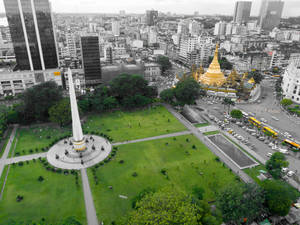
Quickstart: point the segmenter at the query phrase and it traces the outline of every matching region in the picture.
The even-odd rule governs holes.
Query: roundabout
[[[57,168],[73,170],[73,169],[78,170],[86,168],[93,166],[106,159],[109,155],[112,149],[111,143],[102,137],[93,135],[86,135],[84,139],[85,141],[85,151],[75,151],[73,143],[72,138],[67,138],[60,141],[50,148],[47,154],[47,159],[49,163],[53,166]]]

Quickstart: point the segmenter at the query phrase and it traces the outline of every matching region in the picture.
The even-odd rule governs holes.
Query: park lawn
[[[237,182],[236,177],[231,171],[220,162],[216,161],[216,156],[192,135],[186,135],[173,138],[169,138],[137,143],[118,146],[117,154],[112,161],[96,169],[96,175],[99,181],[98,186],[95,182],[92,169],[88,169],[88,174],[99,221],[104,221],[104,224],[108,224],[125,215],[132,210],[131,205],[133,198],[144,189],[149,188],[159,189],[165,186],[169,186],[179,189],[190,195],[194,186],[202,187],[205,191],[204,199],[208,201],[215,200],[216,193],[225,186]],[[161,173],[162,168],[167,170],[167,176]],[[118,196],[123,195],[128,197],[128,199],[123,199]],[[136,177],[131,176],[134,172],[138,173]],[[125,160],[122,165],[119,160]],[[192,149],[194,144],[197,149]],[[112,189],[108,188],[112,185]]]
[[[42,148],[50,147],[48,146],[54,141],[59,139],[63,136],[70,133],[70,130],[67,128],[62,128],[50,126],[41,126],[37,125],[32,127],[20,128],[18,129],[17,140],[16,148],[14,152],[14,156],[33,154],[35,153],[42,152]]]
[[[104,133],[108,135],[112,138],[114,142],[118,142],[122,141],[139,139],[149,137],[162,135],[187,130],[172,114],[168,112],[166,108],[162,106],[153,106],[153,107],[141,110],[131,112],[127,112],[119,111],[108,113],[101,113],[103,114],[89,116],[88,121],[84,125],[84,132],[99,132]]]
[[[267,171],[264,165],[260,164],[260,165],[253,168],[250,168],[244,169],[244,172],[250,176],[254,181],[260,185],[263,182],[256,177],[259,176],[260,174],[260,172],[258,171],[262,170],[266,171],[267,173]]]
[[[210,125],[210,123],[201,123],[193,125],[198,128],[205,127]]]
[[[16,165],[11,167],[5,187],[3,198],[0,202],[0,225],[15,224],[11,221],[13,220],[18,224],[25,223],[23,224],[28,224],[32,222],[39,222],[43,217],[48,224],[60,224],[61,221],[70,216],[74,217],[83,224],[86,224],[85,209],[83,194],[81,186],[81,178],[79,178],[79,187],[76,186],[75,181],[75,176],[70,174],[68,175],[54,173],[45,169],[40,162],[36,161],[37,162],[30,161],[28,165],[25,162],[23,166]],[[23,196],[24,198],[21,202],[17,202],[16,199],[17,195]],[[43,176],[45,180],[42,182],[37,181],[39,176]]]
[[[215,135],[220,133],[220,131],[211,131],[203,133],[203,134],[207,136],[211,135]]]
[[[2,158],[4,152],[8,142],[11,135],[11,133],[13,129],[12,127],[8,127],[8,132],[6,138],[5,138],[2,140],[3,144],[2,149],[0,151],[0,158]]]

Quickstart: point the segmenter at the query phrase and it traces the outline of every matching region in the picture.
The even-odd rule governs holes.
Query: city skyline
[[[95,0],[69,0],[63,1],[55,0],[51,0],[53,11],[59,13],[67,12],[68,13],[117,13],[121,10],[124,10],[129,13],[145,13],[146,10],[152,9],[164,12],[170,12],[180,14],[192,14],[196,11],[198,11],[200,15],[212,15],[216,14],[233,15],[234,10],[235,0],[217,0],[213,1],[205,0],[150,0],[141,4],[139,0],[127,0],[129,1],[113,0],[104,2],[100,2]],[[283,17],[296,16],[300,16],[300,1],[294,0],[285,0],[285,5],[283,15]],[[251,16],[257,16],[261,2],[260,0],[254,0],[252,6]],[[0,0],[0,13],[5,12],[4,7],[3,0]]]

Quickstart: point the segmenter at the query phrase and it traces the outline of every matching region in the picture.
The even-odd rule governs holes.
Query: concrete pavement
[[[39,153],[35,154],[22,156],[11,158],[6,159],[5,162],[7,164],[11,164],[21,162],[33,160],[33,159],[44,158],[47,156],[47,152],[42,152],[44,153]]]
[[[128,141],[115,143],[111,145],[115,146],[127,144],[142,142],[147,141],[162,139],[167,138],[181,136],[191,134],[191,131],[182,131],[184,132],[180,132],[169,134],[163,135],[152,137],[140,139]]]
[[[89,183],[88,177],[86,171],[86,169],[81,169],[81,174],[83,189],[85,204],[87,221],[88,225],[99,225],[98,220],[96,212],[92,195]]]

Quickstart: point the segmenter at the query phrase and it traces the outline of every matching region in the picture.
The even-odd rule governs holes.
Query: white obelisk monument
[[[72,121],[73,141],[74,150],[80,152],[86,150],[85,138],[84,138],[81,125],[80,119],[79,115],[77,102],[75,92],[73,81],[72,72],[70,68],[69,67],[68,72],[69,87],[70,101],[71,107]]]

